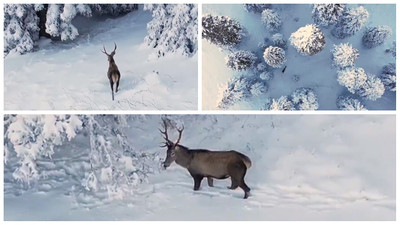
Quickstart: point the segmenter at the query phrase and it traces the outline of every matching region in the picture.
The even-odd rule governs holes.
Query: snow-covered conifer
[[[290,111],[295,110],[293,103],[289,100],[287,96],[282,96],[278,99],[272,99],[272,101],[270,104],[269,108],[270,110],[279,111]]]
[[[296,32],[292,33],[289,39],[291,43],[297,50],[299,52],[304,55],[313,55],[319,52],[324,48],[325,44],[325,38],[323,33],[315,24],[312,24],[299,28]]]
[[[202,33],[202,37],[214,44],[220,47],[227,47],[229,48],[238,45],[241,41],[244,35],[244,31],[242,27],[239,22],[235,20],[225,16],[217,16],[207,15],[202,17],[202,26],[203,28]]]
[[[342,69],[350,66],[354,66],[354,64],[359,55],[359,51],[351,46],[348,42],[344,44],[342,43],[338,45],[334,45],[332,50],[331,51],[333,55],[333,65],[339,69]]]
[[[256,97],[261,95],[267,92],[268,90],[268,86],[265,82],[261,81],[258,81],[250,85],[250,91],[251,95]]]
[[[252,52],[248,51],[241,50],[241,51],[234,52],[230,54],[226,57],[226,65],[231,68],[238,71],[245,70],[251,68],[254,64],[257,58]]]
[[[274,75],[271,71],[265,71],[261,73],[260,76],[261,79],[267,81],[269,81],[273,79]]]
[[[285,39],[284,39],[282,34],[278,33],[277,33],[273,35],[272,35],[271,39],[272,41],[274,46],[279,47],[285,49],[287,48],[287,44]]]
[[[261,13],[264,11],[262,10],[269,9],[271,6],[271,4],[243,4],[244,8],[247,12],[257,13]]]
[[[358,94],[365,99],[374,101],[380,98],[381,98],[385,91],[385,87],[380,78],[376,77],[372,75],[368,75],[365,83],[361,85],[360,89],[358,90]]]
[[[262,11],[261,18],[262,23],[265,25],[268,30],[268,31],[273,32],[277,31],[280,29],[282,22],[280,17],[278,13],[275,11],[271,9],[266,9]]]
[[[356,67],[349,67],[338,71],[338,81],[340,85],[344,86],[348,89],[350,93],[354,94],[360,89],[362,85],[364,85],[367,79],[367,75],[364,70],[364,69]]]
[[[351,96],[339,96],[336,102],[338,109],[342,110],[351,111],[363,111],[367,110],[365,107],[358,99],[350,97]]]
[[[102,15],[106,15],[117,16],[123,15],[133,11],[138,10],[138,4],[92,4],[90,5],[89,5],[92,9],[94,13]],[[77,5],[77,8],[82,7],[86,4],[79,4],[81,5]]]
[[[263,56],[266,63],[270,66],[276,68],[282,67],[286,61],[285,51],[281,48],[279,47],[275,47],[271,46],[267,48],[266,48],[264,52],[264,56]]]
[[[343,14],[344,11],[346,7],[346,4],[314,4],[313,7],[312,13],[312,17],[315,23],[320,26],[326,26],[335,25]]]
[[[332,34],[336,37],[342,39],[353,35],[357,32],[364,26],[365,26],[367,22],[369,17],[369,13],[368,12],[364,7],[361,6],[357,8],[347,9],[346,9],[333,30],[332,29]]]
[[[385,52],[390,54],[394,57],[396,57],[396,41],[393,41],[391,45],[388,49],[385,50]]]
[[[364,33],[363,38],[362,38],[364,46],[365,46],[368,48],[376,47],[376,46],[380,45],[385,42],[385,41],[392,33],[392,29],[388,26],[384,26],[386,25],[382,26],[372,27],[367,28],[365,32]]]
[[[316,100],[318,100],[314,92],[311,88],[299,88],[294,91],[291,96],[292,101],[296,109],[301,110],[317,110],[319,106],[318,101]]]
[[[389,63],[389,64],[384,66],[380,78],[386,89],[386,90],[395,91],[396,91],[396,64],[394,63]]]

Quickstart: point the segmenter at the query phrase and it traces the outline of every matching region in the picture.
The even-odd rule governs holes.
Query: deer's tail
[[[252,165],[252,163],[249,157],[239,152],[238,152],[240,157],[244,163],[246,165],[247,169],[251,167]]]

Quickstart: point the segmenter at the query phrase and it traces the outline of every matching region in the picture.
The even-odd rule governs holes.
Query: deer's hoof
[[[250,193],[249,192],[245,192],[244,199],[247,199],[249,197]]]

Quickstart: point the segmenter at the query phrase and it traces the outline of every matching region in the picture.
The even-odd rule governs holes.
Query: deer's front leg
[[[214,187],[213,182],[213,178],[211,177],[207,177],[207,179],[209,187]]]
[[[194,180],[194,189],[195,191],[199,190],[201,183],[201,182],[203,178],[203,176],[194,174],[192,174],[192,176]]]

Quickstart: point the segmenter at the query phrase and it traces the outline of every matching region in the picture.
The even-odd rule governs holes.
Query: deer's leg
[[[207,177],[207,179],[209,187],[214,187],[213,182],[213,178],[211,177]]]
[[[246,165],[241,161],[237,162],[235,162],[228,165],[228,172],[231,178],[231,186],[227,188],[232,189],[236,189],[240,185],[245,173],[246,173]]]
[[[192,176],[194,180],[194,190],[196,191],[200,189],[201,182],[203,178],[203,176],[199,175],[192,175]]]
[[[119,82],[120,80],[119,77],[116,83],[116,92],[118,92]]]
[[[245,199],[247,199],[250,193],[250,189],[246,184],[244,181],[244,179],[242,179],[242,180],[239,186],[240,186],[241,190],[242,188],[245,193],[244,198]]]
[[[110,85],[112,93],[112,100],[114,100],[114,98],[113,85],[114,84],[111,78],[110,80]]]

